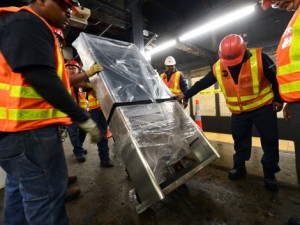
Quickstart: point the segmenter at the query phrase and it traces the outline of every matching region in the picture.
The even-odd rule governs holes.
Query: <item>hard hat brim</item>
[[[262,2],[261,8],[262,7],[263,10],[267,10],[272,4],[272,1],[268,1],[264,0]]]
[[[242,53],[239,57],[232,59],[224,59],[220,58],[221,63],[226,66],[233,66],[237,65],[242,62],[246,49],[244,49],[243,54]]]

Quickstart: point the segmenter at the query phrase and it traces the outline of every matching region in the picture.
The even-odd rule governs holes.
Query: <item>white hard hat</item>
[[[175,57],[169,56],[167,57],[166,57],[165,61],[165,65],[168,66],[172,66],[176,64],[176,62],[174,58]]]

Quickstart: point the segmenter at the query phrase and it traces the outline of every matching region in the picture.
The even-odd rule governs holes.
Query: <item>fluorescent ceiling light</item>
[[[179,37],[179,41],[185,41],[218,28],[230,23],[248,15],[254,12],[256,4],[253,5],[244,7],[240,9],[221,17],[206,24]],[[156,53],[173,46],[176,45],[176,39],[174,39],[156,47],[149,51],[145,52],[145,55],[149,55],[146,57],[151,57],[151,55]]]
[[[143,52],[142,53],[143,57],[144,56],[147,61],[151,61],[151,54]]]
[[[151,50],[146,53],[151,55],[161,51],[168,48],[173,46],[176,45],[176,39],[175,39],[168,41],[162,44],[157,46]]]
[[[255,5],[244,7],[240,9],[221,17],[195,29],[179,37],[180,42],[181,41],[185,41],[193,38],[202,34],[206,33],[215,29],[223,26],[227,24],[237,20],[250,14],[254,11],[256,3]]]

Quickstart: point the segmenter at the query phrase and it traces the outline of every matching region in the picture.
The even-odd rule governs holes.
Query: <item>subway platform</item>
[[[129,191],[134,188],[125,171],[124,165],[113,156],[114,143],[112,137],[109,142],[111,149],[111,157],[115,164],[114,168],[101,168],[96,145],[90,144],[88,138],[84,145],[88,152],[85,163],[78,163],[74,157],[69,139],[64,142],[65,152],[68,163],[69,175],[78,175],[78,180],[72,187],[80,187],[82,191],[80,198],[66,204],[71,225],[282,225],[286,224],[289,217],[293,215],[300,216],[300,192],[296,177],[292,142],[280,141],[280,163],[281,171],[276,175],[281,189],[276,192],[271,192],[264,189],[262,167],[260,163],[262,152],[257,138],[253,140],[253,149],[251,159],[247,164],[248,177],[239,181],[232,181],[227,178],[228,172],[232,166],[233,145],[230,135],[218,135],[211,133],[204,133],[219,153],[221,157],[210,164],[179,188],[167,195],[165,199],[154,204],[141,214],[137,213],[135,208],[138,203],[133,197],[129,195]],[[3,208],[3,195],[4,189],[0,189],[0,207]]]

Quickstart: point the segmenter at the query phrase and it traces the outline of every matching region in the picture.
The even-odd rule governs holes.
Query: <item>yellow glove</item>
[[[85,73],[88,78],[99,72],[101,72],[104,68],[99,64],[95,64],[93,65],[86,71],[85,72]]]
[[[78,127],[82,129],[84,131],[89,134],[93,143],[97,143],[101,140],[102,136],[102,134],[98,127],[97,126],[97,125],[91,118],[84,122],[78,123],[77,122]]]
[[[92,88],[92,87],[91,83],[87,82],[85,84],[85,88]]]

